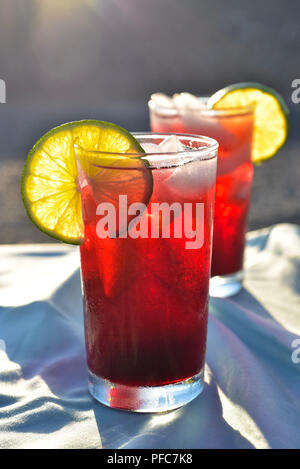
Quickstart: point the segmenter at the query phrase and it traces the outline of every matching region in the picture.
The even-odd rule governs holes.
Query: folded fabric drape
[[[300,226],[283,224],[248,234],[245,265],[245,288],[237,296],[227,299],[211,299],[207,351],[206,387],[202,395],[185,407],[166,414],[134,414],[108,409],[95,402],[88,394],[84,342],[78,248],[58,244],[46,245],[2,245],[0,249],[0,448],[247,448],[300,448]]]

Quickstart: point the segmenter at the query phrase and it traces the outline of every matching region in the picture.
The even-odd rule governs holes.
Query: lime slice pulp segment
[[[215,109],[223,109],[253,107],[254,111],[254,128],[252,158],[253,162],[258,163],[275,155],[286,140],[288,132],[288,123],[289,111],[282,97],[274,90],[258,83],[247,82],[231,85],[217,92],[208,99],[208,107]]]
[[[81,244],[84,240],[84,229],[83,225],[80,195],[78,183],[78,172],[74,148],[75,144],[87,151],[99,151],[104,153],[91,153],[88,176],[91,181],[96,178],[92,186],[97,189],[97,198],[101,199],[101,192],[103,197],[115,200],[117,193],[131,194],[131,198],[138,202],[148,203],[152,193],[152,175],[143,159],[138,158],[138,154],[144,153],[142,148],[132,135],[119,126],[101,121],[90,120],[67,123],[55,128],[47,133],[37,142],[29,153],[22,175],[21,190],[23,201],[29,217],[38,228],[49,235],[64,242],[72,244]],[[135,172],[135,177],[129,176],[130,171],[124,171],[133,166],[132,161],[139,170]],[[125,155],[117,158],[112,153]],[[137,153],[137,158],[131,155]],[[117,165],[121,167],[116,170]]]

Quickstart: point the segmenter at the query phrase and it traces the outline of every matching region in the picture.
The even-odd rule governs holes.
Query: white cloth
[[[135,414],[108,409],[96,403],[88,394],[84,344],[78,249],[61,244],[0,246],[0,448],[247,448],[300,448],[300,362],[300,299],[300,227],[285,224],[250,233],[248,237],[245,267],[245,287],[240,294],[229,299],[211,299],[207,354],[206,386],[203,394],[183,408],[166,414]]]

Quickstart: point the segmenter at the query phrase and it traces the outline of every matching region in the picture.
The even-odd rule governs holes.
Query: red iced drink
[[[150,107],[151,129],[155,132],[176,132],[206,135],[217,140],[219,144],[214,224],[212,268],[212,276],[229,276],[242,270],[246,228],[248,210],[250,201],[253,170],[251,159],[251,151],[253,128],[253,111],[249,109],[210,110],[205,107],[205,101],[199,101],[198,109],[194,100],[192,108],[181,108],[161,107],[157,106],[155,100],[150,100]]]
[[[185,152],[165,154],[145,155],[143,165],[131,163],[130,168],[102,168],[104,178],[109,172],[111,195],[107,195],[107,189],[96,188],[93,181],[84,181],[81,185],[82,204],[85,229],[85,243],[80,247],[84,298],[87,362],[94,388],[97,379],[106,380],[113,388],[108,397],[111,406],[130,408],[139,407],[142,399],[136,398],[133,405],[132,391],[142,387],[160,387],[185,381],[202,373],[205,357],[208,307],[208,294],[211,260],[211,249],[217,144],[213,140],[180,136],[181,143],[186,146]],[[135,190],[151,175],[152,192],[138,223],[116,226],[116,238],[99,239],[99,204],[110,199],[115,207],[126,194],[126,205],[142,202],[140,194],[135,196]],[[148,134],[138,137],[141,144],[162,142],[166,136]],[[166,220],[163,210],[158,209],[164,202],[165,208],[172,207]],[[165,403],[164,408],[177,407],[183,403],[175,399],[172,405]],[[147,237],[135,235],[142,227],[148,231]],[[118,183],[120,179],[129,180],[124,174],[125,170],[130,176],[130,180],[135,182]],[[186,228],[187,224],[196,234],[194,241]],[[118,218],[121,210],[119,205],[116,211]],[[142,410],[147,410],[149,406],[145,404]]]

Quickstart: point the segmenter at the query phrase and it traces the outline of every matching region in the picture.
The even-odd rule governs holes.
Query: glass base
[[[230,297],[239,293],[242,288],[243,284],[243,273],[244,272],[240,271],[233,274],[211,277],[209,287],[209,292],[210,296],[220,298],[225,298]]]
[[[136,412],[163,412],[178,408],[188,403],[200,394],[204,387],[204,373],[202,368],[201,372],[191,378],[172,384],[160,386],[150,386],[146,387],[130,386],[113,383],[105,379],[98,377],[89,371],[89,380],[88,384],[90,394],[99,402],[109,407],[124,410]]]

